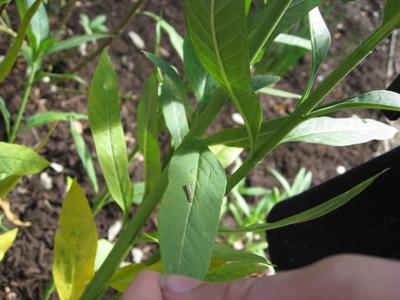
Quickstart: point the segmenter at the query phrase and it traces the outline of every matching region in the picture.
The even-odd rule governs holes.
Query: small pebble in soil
[[[136,47],[141,50],[145,49],[145,43],[143,39],[135,32],[134,31],[130,31],[128,34],[128,35],[132,42],[135,46]]]
[[[345,173],[346,172],[346,168],[342,165],[338,165],[340,166],[337,166],[336,170],[337,174],[338,174],[340,175]]]
[[[53,187],[53,181],[52,179],[47,172],[42,172],[40,176],[40,182],[43,187],[47,190],[51,190]]]
[[[141,249],[137,248],[133,248],[131,252],[132,256],[132,258],[133,262],[137,264],[142,262],[144,255],[143,251]]]
[[[64,167],[60,164],[53,162],[50,165],[50,166],[54,171],[58,173],[62,173],[64,171]]]
[[[122,222],[121,220],[117,220],[117,221],[112,224],[114,225],[111,225],[108,231],[108,232],[107,236],[109,241],[113,242],[119,233],[122,227]]]

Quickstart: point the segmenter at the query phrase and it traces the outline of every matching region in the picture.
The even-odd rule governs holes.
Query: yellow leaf
[[[12,245],[17,235],[18,231],[18,229],[13,229],[15,230],[12,230],[0,235],[0,261],[4,258],[5,254]]]
[[[77,182],[74,180],[64,201],[59,220],[59,230],[56,234],[53,267],[53,274],[56,287],[59,296],[61,300],[77,300],[83,292],[85,287],[94,275],[94,265],[97,247],[97,235],[96,228],[88,201],[84,193]]]

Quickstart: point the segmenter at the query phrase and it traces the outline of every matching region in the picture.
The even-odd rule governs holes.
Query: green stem
[[[44,300],[49,300],[51,296],[55,289],[55,284],[53,279],[51,279],[51,280],[46,287],[46,288],[43,295],[41,299]]]
[[[132,245],[138,235],[158,204],[166,189],[168,184],[168,166],[166,166],[156,184],[156,188],[147,195],[138,209],[134,217],[129,221],[121,232],[120,236],[113,249],[97,272],[92,280],[86,288],[81,300],[97,299],[101,294],[104,287],[105,283],[112,275],[129,252]],[[225,97],[218,98],[212,97],[214,101],[210,101],[208,105],[198,118],[188,134],[188,137],[200,137],[218,115],[226,101]]]
[[[38,70],[38,65],[35,63],[33,63],[28,77],[28,81],[26,86],[25,86],[21,105],[16,118],[11,134],[9,138],[9,142],[12,143],[14,142],[17,136],[21,121],[25,112],[26,108],[32,88],[34,84],[36,74]]]
[[[227,193],[266,155],[279,145],[280,141],[305,118],[308,113],[313,110],[337,84],[374,49],[374,47],[388,35],[394,27],[393,21],[388,23],[391,23],[379,28],[366,39],[310,96],[288,119],[276,132],[269,140],[264,142],[257,150],[252,159],[247,160],[239,170],[229,179]],[[122,231],[118,240],[113,249],[92,280],[86,288],[81,300],[88,300],[97,299],[104,287],[106,282],[118,267],[120,263],[128,253],[133,242],[159,202],[168,184],[168,173],[166,168],[156,185],[157,187],[144,200],[133,219],[129,221]],[[188,133],[192,136],[200,136],[203,129],[207,129],[205,123],[198,127],[202,129],[195,133]]]
[[[376,46],[390,34],[395,26],[395,24],[399,22],[398,17],[382,26],[377,29],[360,44],[309,96],[299,105],[297,109],[275,132],[275,133],[262,143],[257,149],[254,156],[249,159],[245,160],[241,167],[228,179],[227,193],[246,176],[253,168],[276,148],[287,135],[305,119],[345,77],[367,57]]]

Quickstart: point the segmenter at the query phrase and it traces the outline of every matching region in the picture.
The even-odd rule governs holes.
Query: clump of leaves
[[[205,280],[228,280],[266,271],[269,262],[259,255],[237,251],[216,242],[217,235],[241,232],[258,232],[307,221],[320,217],[345,204],[371,184],[380,174],[361,183],[345,193],[309,210],[271,224],[252,224],[238,228],[219,228],[223,197],[231,192],[262,160],[283,143],[295,142],[316,143],[334,146],[343,146],[391,138],[397,133],[396,129],[379,121],[357,118],[334,118],[335,113],[347,109],[371,108],[400,111],[400,95],[386,91],[375,91],[321,106],[326,96],[394,30],[400,26],[400,3],[396,0],[386,1],[384,18],[380,26],[358,46],[316,87],[315,81],[321,65],[327,56],[331,41],[330,34],[318,8],[323,0],[299,0],[261,1],[254,11],[250,10],[251,0],[184,0],[186,35],[183,39],[171,26],[159,17],[149,14],[157,23],[157,44],[160,39],[161,30],[166,32],[184,66],[184,80],[175,67],[160,58],[157,45],[155,53],[144,54],[155,65],[140,99],[137,120],[138,147],[128,156],[123,129],[117,79],[111,59],[105,51],[100,58],[90,86],[88,118],[99,162],[107,187],[95,201],[93,211],[97,211],[109,201],[117,203],[124,215],[124,225],[119,237],[99,269],[95,272],[96,236],[87,200],[75,180],[70,188],[62,209],[60,220],[60,230],[56,237],[54,275],[57,291],[61,299],[98,299],[109,285],[122,292],[139,271],[147,268],[161,270],[166,273],[182,274]],[[293,113],[273,119],[263,113],[257,94],[281,79],[276,76],[251,73],[251,68],[265,56],[275,40],[290,27],[306,16],[309,21],[309,40],[304,41],[313,57],[309,79],[302,94],[295,97],[299,100]],[[0,155],[5,164],[0,164],[0,172],[14,180],[18,176],[39,172],[47,163],[28,150],[17,148],[28,160],[37,159],[38,167],[28,172],[20,163],[6,163],[9,159],[20,160],[19,153]],[[159,244],[160,250],[144,264],[128,266],[120,270],[120,265],[133,245],[143,241]],[[224,129],[212,134],[208,130],[225,105],[234,105],[244,122],[243,126]],[[44,26],[42,31],[29,38],[32,51],[25,51],[27,60],[35,61],[38,71],[43,53],[48,53],[50,48],[40,42],[47,41]],[[142,152],[144,159],[144,182],[132,184],[128,166],[137,149]],[[159,205],[157,233],[141,235],[143,226]],[[238,155],[243,152],[245,156],[243,163],[230,176],[225,170],[235,159],[227,159],[227,153]],[[160,145],[158,137],[165,131],[171,136],[167,145]],[[130,217],[131,208],[134,202],[141,202],[134,215]],[[77,241],[83,241],[86,251],[83,255]],[[170,154],[162,159],[160,153],[167,148]],[[81,277],[76,274],[75,270],[85,270]],[[191,102],[190,93],[194,98],[196,103]]]

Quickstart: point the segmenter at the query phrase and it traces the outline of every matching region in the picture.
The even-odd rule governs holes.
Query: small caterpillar
[[[190,203],[192,203],[194,195],[193,196],[193,191],[191,185],[189,184],[184,186],[183,187],[183,188],[185,192],[187,200]]]

